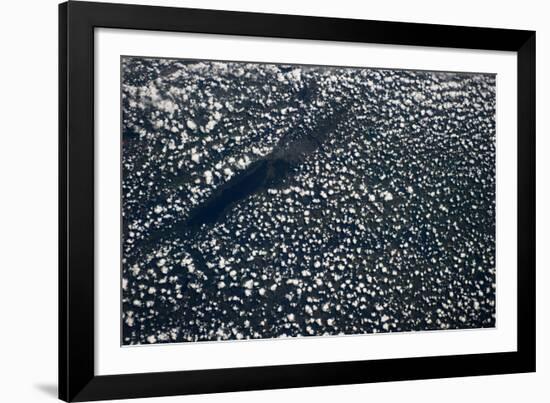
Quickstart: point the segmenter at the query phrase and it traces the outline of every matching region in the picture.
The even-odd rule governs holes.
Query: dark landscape
[[[486,74],[206,61],[136,57],[122,57],[122,345],[439,330],[495,327],[495,120],[496,94],[495,75]]]

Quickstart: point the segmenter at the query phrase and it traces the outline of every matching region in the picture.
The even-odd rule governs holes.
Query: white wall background
[[[0,250],[2,254],[0,275],[0,400],[8,402],[36,402],[53,401],[56,397],[57,355],[57,0],[28,0],[16,2],[2,2],[0,8],[0,81]],[[278,1],[216,0],[134,1],[121,2],[311,15],[527,29],[537,30],[537,215],[538,373],[530,374],[284,390],[139,400],[145,402],[246,402],[315,401],[326,402],[401,401],[414,402],[517,401],[544,402],[550,394],[547,383],[550,378],[550,334],[549,297],[545,285],[550,283],[547,267],[550,259],[547,245],[550,241],[545,227],[550,224],[547,205],[550,201],[550,194],[545,187],[550,166],[544,150],[550,150],[548,111],[550,107],[550,26],[544,0],[505,1],[462,0],[453,2],[436,0],[389,0],[372,2],[354,0]]]

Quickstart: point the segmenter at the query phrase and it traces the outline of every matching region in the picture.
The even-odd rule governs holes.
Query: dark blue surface
[[[312,336],[492,327],[495,323],[495,75],[454,73],[158,59],[129,57],[123,59],[123,344],[132,344],[300,336]]]

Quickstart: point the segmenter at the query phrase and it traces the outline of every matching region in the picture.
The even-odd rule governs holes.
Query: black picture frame
[[[528,372],[535,371],[535,32],[515,30],[283,15],[69,1],[59,5],[59,398],[66,401],[82,401],[329,385]],[[517,271],[517,351],[513,352],[290,365],[97,376],[94,371],[94,29],[98,27],[302,39],[510,51],[517,52],[517,139],[518,143],[517,244],[518,248]]]

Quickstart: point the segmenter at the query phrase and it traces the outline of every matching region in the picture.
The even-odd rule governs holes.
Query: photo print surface
[[[128,345],[319,336],[357,335],[375,333],[487,328],[496,326],[495,220],[496,78],[494,74],[441,72],[178,59],[125,56],[121,58],[122,147],[122,213],[122,345]]]

